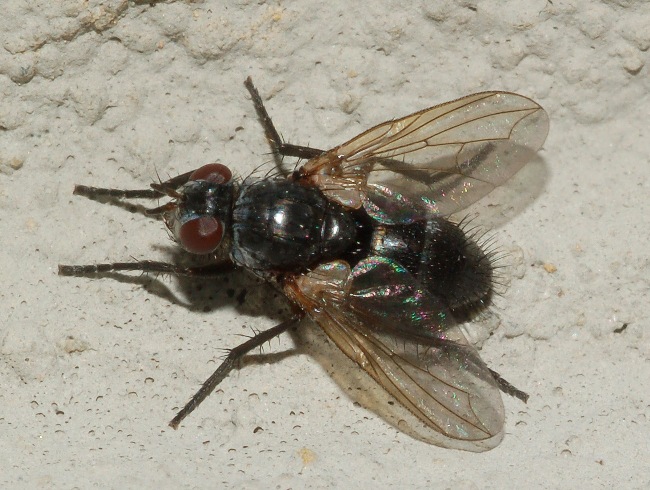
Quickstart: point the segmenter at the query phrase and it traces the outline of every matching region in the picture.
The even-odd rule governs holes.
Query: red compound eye
[[[212,163],[203,166],[194,171],[191,175],[189,181],[204,180],[219,184],[223,184],[229,182],[232,177],[231,171],[224,165],[216,163]]]
[[[183,248],[191,253],[200,254],[207,254],[213,252],[219,245],[223,236],[223,225],[219,220],[213,217],[200,217],[183,223],[180,228],[178,237]]]

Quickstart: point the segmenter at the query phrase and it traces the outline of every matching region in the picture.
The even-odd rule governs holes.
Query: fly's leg
[[[320,155],[325,152],[319,149],[303,146],[289,144],[283,142],[270,117],[264,106],[261,96],[253,84],[251,77],[248,77],[244,83],[252,98],[256,111],[264,130],[265,134],[274,154],[281,156],[287,156],[305,159],[310,159]]]
[[[257,334],[242,344],[230,350],[227,356],[221,364],[216,370],[204,383],[191,399],[177,414],[169,423],[170,427],[177,429],[182,420],[203,402],[214,390],[221,382],[237,365],[245,355],[253,349],[260,347],[267,342],[286,331],[290,328],[295,325],[305,316],[302,312],[295,315],[290,319],[272,328]]]
[[[488,368],[496,382],[498,387],[501,391],[526,403],[529,397],[529,395],[521,390],[520,390],[503,378],[500,374],[493,370]]]
[[[110,263],[86,265],[59,265],[58,270],[59,275],[66,276],[78,276],[95,275],[116,272],[130,272],[135,271],[145,273],[157,273],[200,278],[213,277],[220,275],[233,269],[234,265],[229,261],[227,261],[195,267],[183,267],[178,265],[155,261],[143,260],[144,261],[120,263]]]
[[[73,192],[74,195],[80,195],[91,199],[110,198],[119,199],[123,198],[128,199],[140,199],[138,198],[152,199],[163,196],[161,193],[153,189],[126,190],[107,188],[100,188],[82,185],[75,185]]]
[[[257,334],[242,344],[232,349],[217,370],[204,382],[202,386],[185,406],[177,414],[168,424],[176,430],[182,420],[203,402],[214,390],[219,384],[237,365],[247,353],[286,331],[305,317],[304,312],[298,312],[290,319],[268,330]],[[179,275],[193,277],[213,277],[233,268],[233,264],[229,262],[218,263],[199,267],[183,267],[162,262],[150,261],[140,261],[127,263],[111,263],[87,265],[59,265],[59,274],[66,276],[78,276],[102,274],[114,272],[135,271],[146,273],[158,273]]]
[[[93,187],[82,185],[75,185],[73,194],[83,196],[92,199],[108,198],[123,199],[137,199],[141,198],[146,199],[153,199],[161,197],[167,194],[167,190],[173,191],[187,183],[193,171],[190,171],[160,183],[152,184],[150,189],[125,190],[121,189],[103,188]]]

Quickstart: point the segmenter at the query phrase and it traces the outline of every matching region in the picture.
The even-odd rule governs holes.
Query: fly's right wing
[[[484,451],[495,447],[503,437],[504,410],[500,392],[493,375],[453,321],[443,305],[432,294],[420,289],[414,277],[397,263],[381,257],[369,257],[351,269],[343,260],[327,263],[304,275],[295,277],[285,282],[285,293],[304,308],[344,353],[356,363],[422,423],[410,429],[420,439],[445,447],[475,451]]]

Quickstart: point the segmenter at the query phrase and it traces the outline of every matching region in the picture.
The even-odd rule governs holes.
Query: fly
[[[138,191],[76,186],[73,193],[90,198],[171,198],[168,202],[145,212],[162,217],[174,240],[190,253],[211,256],[212,263],[198,268],[153,261],[59,266],[59,275],[78,276],[127,271],[211,278],[235,266],[252,272],[279,288],[296,308],[293,318],[256,335],[234,349],[170,423],[175,429],[216,387],[248,352],[291,328],[306,316],[314,320],[343,352],[420,421],[411,431],[415,437],[446,447],[476,451],[492,449],[503,437],[505,415],[500,390],[525,402],[529,396],[511,385],[483,362],[454,319],[489,303],[494,283],[493,256],[472,233],[447,217],[466,208],[512,177],[545,142],[549,124],[548,115],[537,103],[523,96],[506,92],[480,92],[375,126],[330,151],[284,143],[275,128],[250,77],[245,82],[271,148],[277,157],[295,157],[307,161],[287,177],[234,179],[229,168],[216,162]]]

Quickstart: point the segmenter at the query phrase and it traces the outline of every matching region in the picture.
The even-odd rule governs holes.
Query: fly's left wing
[[[327,263],[308,273],[288,280],[284,285],[285,293],[304,308],[344,353],[354,361],[405,408],[418,418],[421,424],[410,429],[416,437],[441,446],[472,451],[483,451],[495,447],[503,437],[504,410],[499,389],[490,371],[453,321],[442,304],[429,293],[420,289],[415,278],[397,263],[381,257],[371,257],[362,261],[351,270],[349,265],[342,261]]]
[[[358,208],[370,201],[370,207],[386,208],[383,204],[387,197],[394,201],[407,197],[406,207],[414,207],[414,213],[448,215],[465,208],[508,180],[541,148],[547,136],[549,125],[548,115],[537,103],[526,97],[509,92],[482,92],[420,111],[405,117],[379,124],[345,143],[309,160],[298,172],[296,180],[319,187],[330,199],[350,208]],[[379,211],[390,213],[390,207]]]

